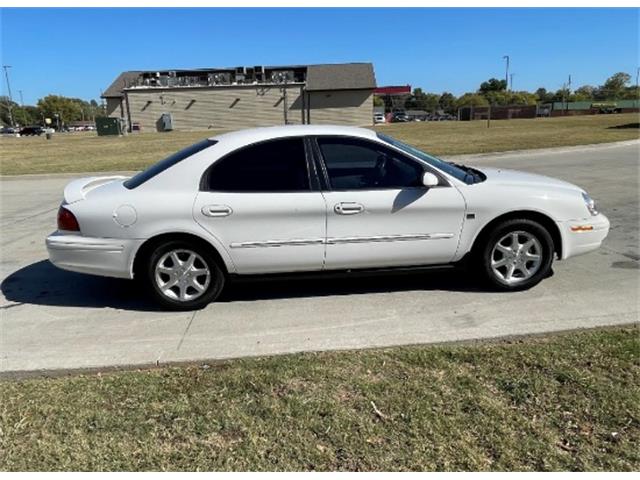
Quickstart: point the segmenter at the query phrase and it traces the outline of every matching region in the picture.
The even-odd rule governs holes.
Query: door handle
[[[234,212],[231,207],[224,205],[208,205],[201,208],[202,214],[208,217],[224,217],[228,216]]]
[[[354,202],[340,202],[334,206],[334,211],[336,214],[347,215],[352,215],[362,213],[364,210],[364,206],[358,203]]]

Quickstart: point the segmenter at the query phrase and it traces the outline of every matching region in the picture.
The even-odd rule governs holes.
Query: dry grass
[[[100,137],[91,132],[81,133],[54,134],[53,140],[48,141],[43,137],[26,137],[22,138],[8,137],[0,138],[0,147],[2,151],[2,159],[1,174],[7,175],[38,173],[92,172],[105,171],[131,171],[140,170],[153,163],[182,148],[214,134],[211,130],[206,132],[180,132],[135,134],[123,137]]]
[[[433,122],[384,125],[376,129],[437,155],[453,155],[479,153],[603,143],[634,139],[640,138],[640,116],[636,114],[619,114],[615,115],[598,115],[567,117],[492,121],[488,129],[486,121],[460,122]]]
[[[431,122],[383,125],[375,129],[397,137],[437,155],[449,155],[610,142],[639,138],[638,114],[620,114],[561,118],[493,121],[488,129],[485,121],[461,122]],[[216,133],[212,131],[195,132],[145,133],[118,138],[99,137],[94,133],[54,135],[53,140],[48,141],[43,137],[28,137],[24,138],[6,137],[0,138],[1,159],[0,174],[7,175],[41,173],[118,171],[140,170],[183,147]]]
[[[637,327],[598,330],[484,344],[393,348],[364,351],[303,354],[223,362],[208,368],[197,366],[0,382],[0,470],[381,470],[640,470],[640,345]]]

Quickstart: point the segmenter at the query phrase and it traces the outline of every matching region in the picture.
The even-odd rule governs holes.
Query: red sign
[[[381,87],[374,89],[374,94],[383,95],[405,95],[411,94],[411,88],[410,84],[405,86],[389,86]]]

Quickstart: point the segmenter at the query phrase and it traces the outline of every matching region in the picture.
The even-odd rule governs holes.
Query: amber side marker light
[[[593,226],[591,225],[581,225],[579,226],[572,226],[571,229],[572,232],[580,232],[591,231],[593,230]]]

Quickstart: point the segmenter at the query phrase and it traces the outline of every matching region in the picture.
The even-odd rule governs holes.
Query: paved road
[[[221,301],[197,312],[179,313],[157,311],[132,288],[131,282],[80,275],[57,270],[47,262],[43,238],[55,228],[55,216],[63,186],[70,178],[59,176],[0,179],[2,205],[0,221],[2,249],[0,311],[0,372],[146,364],[271,354],[309,350],[341,349],[474,339],[627,323],[638,321],[639,270],[638,207],[639,143],[632,144],[479,157],[464,160],[471,164],[509,167],[558,177],[582,185],[595,197],[612,222],[612,230],[602,250],[555,265],[555,275],[530,291],[508,294],[479,292],[467,279],[447,273],[429,273],[342,279],[240,283],[227,289]]]

